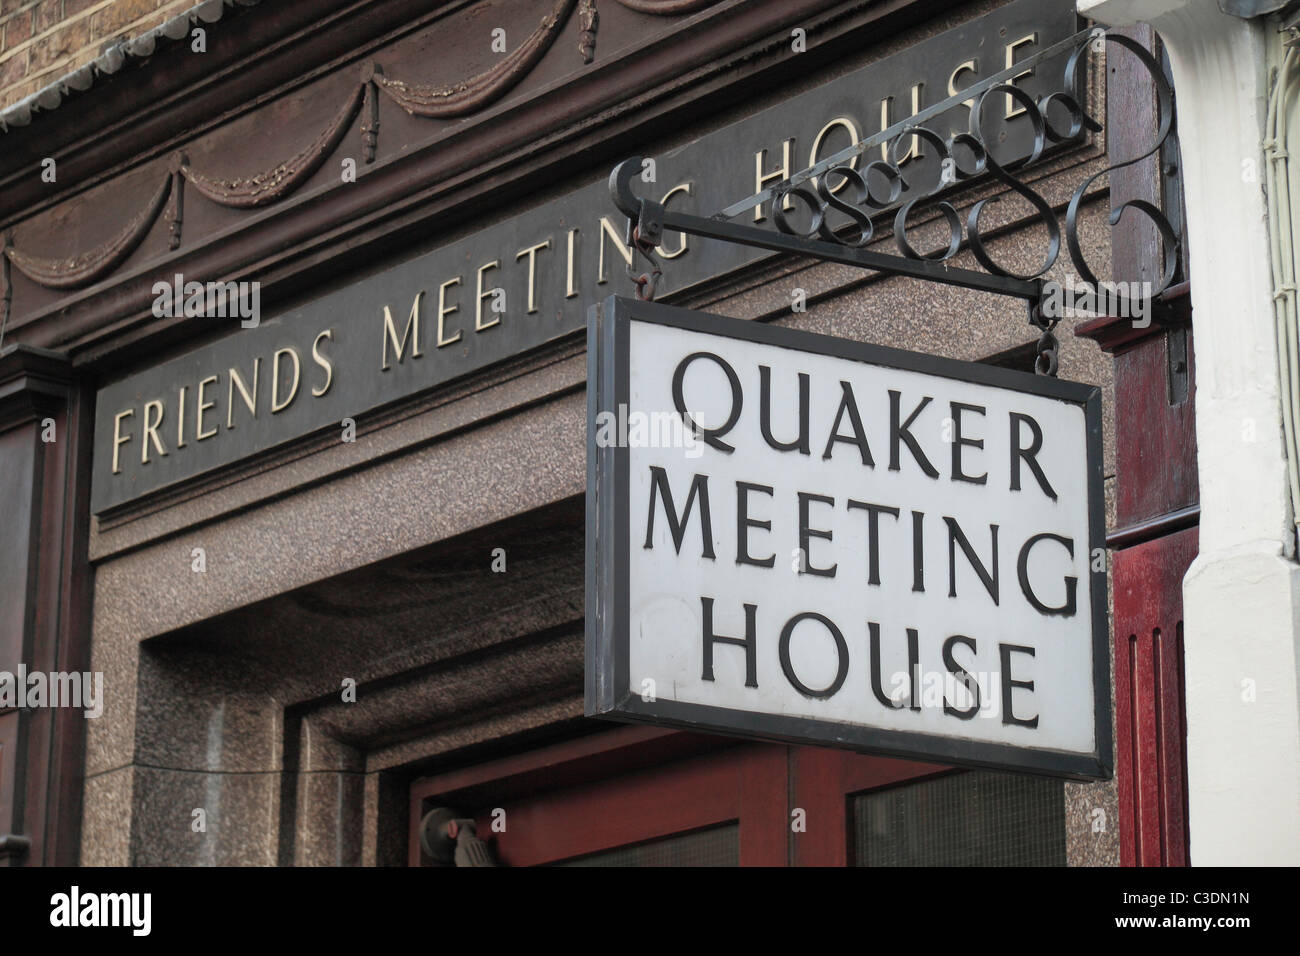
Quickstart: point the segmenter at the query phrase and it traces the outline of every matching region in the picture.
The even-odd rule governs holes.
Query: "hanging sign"
[[[1109,668],[1099,388],[972,363],[964,363],[612,296],[589,317],[586,711],[591,715],[800,743],[822,744],[903,757],[1095,779],[1110,776]]]

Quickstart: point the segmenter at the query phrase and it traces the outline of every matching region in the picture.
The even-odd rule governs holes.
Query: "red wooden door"
[[[676,862],[681,853],[705,852],[710,863],[783,866],[786,861],[786,748],[737,743],[720,738],[638,727],[626,727],[418,781],[411,790],[411,865],[423,864],[417,828],[426,809],[448,805],[476,818],[479,835],[490,841],[497,860],[504,865],[527,866],[557,863],[631,847],[649,847],[644,855]],[[680,839],[689,835],[705,835],[693,842]]]
[[[476,820],[478,830],[502,865],[713,865],[808,866],[889,865],[893,863],[1064,862],[1064,809],[1061,782],[1020,775],[959,771],[939,765],[862,755],[825,748],[741,742],[725,738],[642,727],[624,727],[419,780],[411,787],[409,864],[428,865],[419,843],[419,820],[434,807],[450,807]]]

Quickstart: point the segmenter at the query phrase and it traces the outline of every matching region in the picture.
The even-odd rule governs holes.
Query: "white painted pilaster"
[[[1222,14],[1215,0],[1077,0],[1080,14],[1111,26],[1151,23],[1166,43],[1173,69],[1185,189],[1195,335],[1196,417],[1201,508],[1200,553],[1184,580],[1190,838],[1193,865],[1300,864],[1300,566],[1290,559],[1291,521],[1283,443],[1262,146],[1267,96],[1267,43],[1276,43],[1261,20],[1249,22]]]

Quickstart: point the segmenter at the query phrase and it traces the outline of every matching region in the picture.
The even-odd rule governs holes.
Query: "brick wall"
[[[198,0],[0,0],[0,109],[9,106],[97,57],[109,44],[138,35],[194,6]]]

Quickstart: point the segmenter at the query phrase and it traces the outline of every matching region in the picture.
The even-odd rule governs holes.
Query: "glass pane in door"
[[[1065,866],[1064,786],[1060,781],[1015,774],[980,771],[952,774],[856,795],[850,799],[853,831],[854,866]]]

